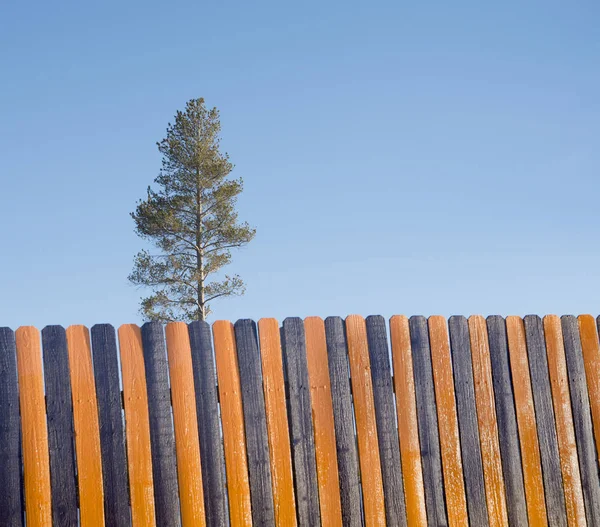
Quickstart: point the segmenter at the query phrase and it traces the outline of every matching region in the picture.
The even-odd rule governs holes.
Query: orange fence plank
[[[77,325],[68,327],[66,332],[73,405],[73,419],[75,438],[79,495],[80,521],[81,525],[95,527],[104,524],[104,503],[101,452],[99,427],[98,406],[91,352],[89,331],[85,326]]]
[[[276,526],[297,526],[290,439],[286,403],[285,387],[279,325],[276,319],[264,318],[258,321],[260,345],[268,436],[275,516]]]
[[[347,340],[358,441],[366,526],[386,526],[386,521],[382,475],[380,461],[377,429],[376,424],[372,382],[365,320],[359,315],[350,315],[346,319]]]
[[[321,517],[322,524],[341,527],[342,520],[334,420],[324,322],[320,317],[308,317],[304,322],[305,327],[307,362],[310,386],[315,443]]]
[[[507,332],[517,420],[519,434],[528,517],[530,525],[534,527],[547,525],[547,518],[538,438],[532,389],[523,320],[519,317],[509,316],[506,320]]]
[[[195,396],[191,350],[187,325],[182,322],[174,322],[166,325],[166,337],[169,365],[174,427],[175,436],[181,517],[183,527],[190,526],[206,526],[205,518],[198,427],[195,400]]]
[[[52,526],[51,495],[48,438],[45,410],[44,387],[40,339],[39,331],[33,327],[20,327],[15,334],[16,338],[17,360],[22,433],[22,451],[24,467],[24,477],[26,516],[27,527],[48,527]]]
[[[135,325],[129,324],[120,326],[118,331],[122,372],[129,476],[131,500],[132,520],[133,527],[151,527],[156,525],[154,501],[152,465],[147,391],[141,334],[140,328]]]
[[[252,526],[252,521],[248,468],[247,462],[245,434],[241,393],[241,389],[235,338],[233,325],[227,321],[218,321],[213,324],[213,331],[222,420],[230,514],[231,527],[246,526]]]
[[[588,387],[589,397],[596,443],[597,452],[600,452],[600,347],[596,322],[591,315],[580,315],[578,319],[582,350]]]
[[[440,316],[433,316],[428,319],[429,327],[432,364],[434,380],[442,461],[449,526],[468,526],[468,517],[459,438],[458,419],[455,400],[455,395],[447,325],[446,319]]]
[[[415,388],[413,370],[410,334],[408,319],[404,316],[393,316],[390,321],[390,328],[398,424],[399,439],[408,525],[426,527],[427,523],[425,499],[418,429]]]
[[[508,519],[501,460],[497,421],[495,411],[495,402],[489,344],[486,322],[482,316],[471,316],[468,321],[469,327],[473,369],[476,406],[486,493],[486,498],[490,527],[500,527],[508,525]]]
[[[569,385],[561,322],[558,316],[551,315],[544,317],[543,321],[551,386],[562,475],[567,517],[569,527],[586,526],[586,521],[574,428],[569,389]]]

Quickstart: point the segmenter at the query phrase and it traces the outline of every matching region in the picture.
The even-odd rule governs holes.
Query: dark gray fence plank
[[[220,432],[219,412],[217,390],[216,372],[212,344],[210,326],[205,322],[194,322],[188,325],[192,356],[200,446],[206,519],[207,525],[228,525],[229,521],[225,483],[225,464],[223,444]]]
[[[454,316],[449,319],[449,327],[451,351],[456,399],[459,423],[462,459],[465,482],[469,520],[473,526],[488,525],[488,516],[483,469],[475,395],[469,331],[467,320],[462,316]]]
[[[421,454],[428,526],[439,527],[448,525],[445,506],[445,500],[438,427],[432,365],[427,320],[422,316],[414,316],[409,319],[413,364]]]
[[[129,506],[129,492],[121,393],[120,389],[118,355],[115,331],[114,327],[108,324],[98,324],[91,327],[91,338],[95,380],[98,404],[103,477],[105,520],[107,527],[127,527],[131,525],[131,514]]]
[[[386,522],[390,525],[406,526],[406,512],[397,426],[390,362],[390,355],[388,345],[385,319],[381,316],[369,316],[366,320],[366,326],[373,385],[374,399],[384,491],[386,512]]]
[[[253,320],[243,319],[236,322],[234,326],[239,367],[246,438],[253,522],[259,525],[271,526],[275,524],[267,430],[265,405],[263,393],[261,361],[259,353],[256,326]]]
[[[16,361],[16,348],[14,332],[10,328],[2,327],[0,331],[0,525],[8,527],[21,527],[23,523],[23,508],[21,471],[20,422],[17,366]]]
[[[567,523],[565,502],[555,421],[544,334],[543,323],[539,316],[529,315],[524,318],[530,373],[531,377],[538,435],[539,440],[548,518],[550,527],[566,527]]]
[[[563,316],[561,320],[570,391],[571,403],[576,440],[582,487],[588,526],[600,525],[600,479],[598,471],[598,460],[596,452],[587,383],[577,319],[573,316]]]
[[[299,318],[288,318],[283,321],[282,342],[284,362],[289,389],[288,399],[293,463],[295,476],[297,506],[299,526],[320,526],[320,516],[315,451],[310,392],[310,387],[308,379],[305,338],[303,321]]]
[[[157,525],[168,527],[175,527],[180,525],[180,512],[173,422],[166,348],[163,327],[159,322],[147,322],[141,328],[148,398],[151,446],[156,515]]]
[[[350,383],[348,358],[344,324],[340,317],[328,317],[325,321],[325,326],[334,419],[342,511],[342,519],[344,527],[358,527],[362,526],[361,496],[358,457]]]
[[[528,525],[528,520],[524,489],[519,440],[515,409],[514,397],[509,359],[507,337],[505,320],[499,316],[489,316],[487,322],[489,343],[498,430],[504,481],[506,493],[508,519],[511,526]]]
[[[69,362],[65,329],[60,326],[47,326],[42,331],[42,339],[47,421],[49,446],[52,502],[52,516],[54,525],[67,526],[78,526],[78,497],[76,479],[73,415]]]

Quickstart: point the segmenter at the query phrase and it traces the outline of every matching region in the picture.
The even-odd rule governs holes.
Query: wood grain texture
[[[356,442],[351,392],[350,387],[349,368],[344,323],[340,317],[328,317],[325,321],[325,329],[333,408],[340,487],[340,494],[342,509],[342,520],[344,527],[358,527],[362,526],[361,494],[357,446]]]
[[[448,324],[453,374],[460,435],[460,443],[467,501],[468,515],[472,525],[489,525],[481,447],[477,415],[469,330],[466,318],[461,316],[454,316],[449,319]]]
[[[273,501],[265,406],[262,382],[261,362],[258,347],[256,325],[252,320],[244,319],[236,322],[234,326],[242,395],[250,483],[253,523],[257,525],[275,525]]]
[[[53,525],[67,526],[78,526],[78,498],[75,461],[72,394],[71,396],[71,384],[64,381],[69,378],[69,358],[67,348],[66,331],[60,326],[47,326],[42,331],[42,344],[46,399],[46,407],[50,462],[50,469],[52,493],[52,507]]]
[[[108,324],[100,324],[91,327],[91,337],[95,380],[97,393],[103,475],[105,522],[107,526],[116,527],[129,527],[131,523],[131,513],[129,505],[129,490],[121,393],[119,381],[119,369],[116,336],[114,327]]]
[[[556,430],[563,484],[567,519],[569,527],[587,525],[579,468],[576,441],[573,422],[565,353],[560,318],[554,315],[545,316],[543,322],[549,371],[556,425]]]
[[[327,348],[324,321],[318,317],[310,317],[304,320],[306,340],[307,361],[311,398],[314,431],[321,518],[322,524],[342,527],[341,501],[340,494],[336,444],[333,409],[327,353]]]
[[[440,441],[448,520],[450,526],[461,526],[468,525],[468,517],[464,479],[460,447],[460,441],[454,384],[452,376],[452,365],[448,337],[448,330],[446,320],[439,316],[433,316],[428,319],[429,328],[431,352]]]
[[[598,332],[594,318],[590,315],[580,315],[578,319],[580,336],[586,376],[596,445],[596,453],[600,452],[600,375],[597,374],[600,370],[600,347],[598,339]]]
[[[535,410],[536,419],[545,491],[548,522],[551,527],[566,527],[567,523],[565,503],[559,451],[548,366],[548,361],[544,339],[544,329],[540,317],[533,315],[524,317],[524,323]]]
[[[502,527],[508,525],[508,516],[505,495],[498,427],[495,410],[496,405],[493,386],[492,368],[486,323],[482,316],[471,316],[468,321],[471,358],[473,370],[477,425],[479,429],[479,435],[489,523],[490,527]]]
[[[2,327],[0,331],[0,490],[0,525],[11,527],[21,527],[23,523],[20,432],[21,426],[19,410],[19,397],[17,377],[16,347],[14,333],[10,328]]]
[[[583,494],[587,522],[589,526],[600,525],[600,478],[595,447],[592,421],[585,369],[580,338],[577,318],[573,316],[564,316],[561,320],[569,384],[571,403]]]
[[[24,487],[26,515],[26,523],[28,527],[48,527],[52,525],[51,501],[51,486],[49,464],[49,450],[45,410],[44,391],[40,337],[38,330],[32,327],[20,327],[16,332],[16,341],[18,376],[21,418],[22,444],[22,450],[24,470]]]
[[[444,483],[442,467],[435,394],[427,320],[421,316],[413,316],[409,320],[417,409],[419,436],[425,493],[428,527],[448,526],[444,493]]]
[[[178,485],[174,430],[171,402],[171,392],[169,388],[169,371],[167,363],[167,353],[163,328],[161,322],[148,322],[142,326],[141,331],[146,383],[148,398],[148,411],[150,430],[155,511],[157,525],[167,527],[175,527],[180,525],[180,501]]]
[[[312,421],[312,411],[305,343],[304,323],[300,318],[288,318],[283,321],[282,338],[284,365],[288,382],[288,397],[291,441],[295,475],[298,521],[300,526],[321,526],[315,448]]]
[[[523,473],[521,462],[520,446],[511,371],[505,320],[499,316],[489,316],[486,321],[488,333],[494,392],[495,407],[501,456],[503,475],[505,486],[509,525],[527,525],[528,519]]]
[[[150,432],[150,426],[148,408],[148,400],[141,332],[139,327],[132,324],[120,326],[118,332],[122,374],[127,446],[132,520],[132,527],[151,527],[156,525]]]
[[[220,429],[220,413],[218,401],[215,365],[210,326],[205,322],[195,321],[188,326],[192,357],[195,391],[196,411],[197,415],[202,466],[202,478],[204,497],[206,521],[207,525],[227,525],[229,520],[225,482],[225,463],[223,445]]]
[[[282,353],[278,321],[272,318],[262,318],[258,323],[260,348],[267,427],[275,518],[275,525],[293,527],[297,525],[292,463],[286,400]]]
[[[548,525],[544,491],[544,486],[533,396],[526,342],[524,324],[521,318],[509,315],[506,320],[506,325],[517,420],[518,426],[523,474],[529,524],[533,527]]]
[[[387,522],[390,525],[406,526],[406,511],[402,470],[399,447],[399,440],[396,422],[392,376],[391,372],[385,319],[381,316],[369,316],[366,320],[366,326],[373,390],[381,466],[382,472]]]
[[[250,489],[246,451],[246,444],[239,372],[235,338],[233,325],[226,321],[216,321],[213,326],[214,342],[221,410],[229,501],[230,517],[232,527],[245,526],[252,526],[252,520]]]
[[[372,381],[365,319],[357,315],[351,315],[346,318],[346,329],[353,396],[358,440],[359,458],[361,470],[364,505],[365,526],[386,526],[386,517],[382,474],[380,460]]]
[[[415,387],[411,351],[410,333],[408,319],[404,316],[393,316],[390,321],[390,333],[393,363],[397,411],[398,429],[407,517],[407,523],[411,526],[427,526],[427,517],[425,503],[425,498],[418,429]]]
[[[204,502],[197,416],[194,402],[195,396],[193,372],[190,344],[187,325],[182,322],[175,322],[166,325],[166,338],[168,355],[174,427],[175,434],[180,505],[182,526],[205,526]]]
[[[69,358],[71,387],[73,403],[73,413],[77,459],[80,518],[81,525],[93,527],[104,524],[104,505],[102,471],[99,425],[95,384],[92,362],[90,338],[88,329],[84,326],[76,325],[67,328],[66,333]]]

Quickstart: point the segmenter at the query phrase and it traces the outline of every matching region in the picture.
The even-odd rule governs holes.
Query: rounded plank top
[[[334,527],[342,525],[341,505],[333,410],[324,323],[320,317],[309,317],[304,320],[306,340],[307,363],[310,387],[314,431],[321,518],[323,524]]]
[[[297,525],[290,440],[288,432],[289,428],[286,404],[285,386],[279,325],[278,321],[272,318],[262,318],[258,323],[260,349],[268,435],[275,518],[276,525],[293,527]]]
[[[386,526],[386,518],[382,475],[379,452],[378,437],[375,416],[374,399],[365,319],[358,315],[350,315],[345,319],[352,388],[354,403],[358,440],[359,460],[361,468],[365,521],[367,527],[376,526]]]
[[[26,526],[31,527],[49,527],[52,523],[50,470],[49,465],[49,447],[45,409],[40,333],[35,327],[19,327],[15,333],[16,343],[22,434],[22,452],[24,468],[24,481],[26,513]]]
[[[454,527],[468,525],[468,517],[464,478],[463,474],[457,412],[447,323],[445,318],[438,316],[433,316],[428,319],[429,326],[431,353],[436,399],[444,482],[449,526]]]
[[[412,354],[408,319],[404,316],[393,316],[390,321],[390,330],[397,412],[399,439],[406,506],[407,524],[423,526],[427,525],[426,507],[419,438],[414,377],[412,359]]]
[[[507,335],[515,401],[516,413],[521,450],[525,492],[529,522],[532,527],[544,526],[548,525],[540,454],[531,381],[523,320],[519,317],[510,316],[506,318]]]
[[[66,334],[70,368],[71,389],[73,400],[73,413],[78,474],[80,519],[81,525],[93,527],[104,524],[104,501],[98,406],[92,361],[89,330],[85,326],[75,325],[67,328]]]
[[[197,416],[196,412],[194,383],[191,350],[187,325],[183,322],[175,322],[166,325],[166,339],[168,356],[175,440],[182,525],[192,525],[202,527],[206,525],[204,509],[204,501]]]
[[[156,525],[152,464],[148,402],[141,331],[137,325],[127,324],[119,327],[118,332],[121,362],[125,416],[126,437],[128,460],[132,518],[132,527],[152,527]]]
[[[222,418],[223,436],[224,442],[231,525],[233,527],[252,526],[252,517],[248,468],[240,380],[233,324],[227,321],[216,321],[213,325],[213,333]]]

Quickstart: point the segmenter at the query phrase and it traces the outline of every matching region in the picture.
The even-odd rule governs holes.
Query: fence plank
[[[361,495],[357,447],[355,434],[347,352],[347,347],[343,320],[339,317],[328,317],[325,321],[325,326],[328,362],[331,386],[340,487],[340,494],[342,510],[342,520],[344,527],[357,527],[362,526]]]
[[[588,391],[577,318],[573,316],[563,316],[561,322],[562,326],[569,385],[574,426],[582,486],[587,522],[589,526],[600,525],[600,477],[598,469]]]
[[[496,414],[504,482],[505,486],[509,525],[527,525],[528,517],[520,450],[519,438],[511,371],[505,320],[499,316],[491,316],[486,319],[489,341]]]
[[[252,525],[251,503],[243,415],[240,381],[233,324],[226,321],[216,321],[213,326],[215,352],[222,419],[227,478],[231,525],[235,527]]]
[[[485,320],[480,316],[471,316],[468,321],[471,352],[471,359],[473,370],[477,423],[479,428],[479,434],[489,522],[490,527],[502,527],[508,525],[508,516],[505,495],[499,439],[498,425],[494,409],[496,405],[493,387],[492,369],[488,336]]]
[[[26,523],[28,527],[45,527],[51,525],[52,520],[51,509],[51,485],[49,469],[49,456],[47,427],[45,411],[44,386],[39,331],[33,327],[20,327],[16,332],[16,341],[18,376],[22,434],[22,450],[24,469],[24,486],[26,517]]]
[[[14,331],[3,326],[0,331],[0,474],[0,525],[11,527],[21,527],[23,523],[20,438],[19,391],[18,393],[16,350]]]
[[[46,407],[49,445],[53,524],[64,526],[78,526],[78,498],[76,478],[73,418],[73,408],[71,390],[71,384],[64,381],[69,378],[69,358],[67,348],[66,331],[60,326],[47,326],[42,331],[42,344],[46,399]]]
[[[131,523],[131,513],[129,505],[129,491],[122,409],[122,402],[119,381],[119,370],[116,339],[114,327],[108,324],[99,324],[91,327],[91,334],[95,380],[97,392],[103,474],[105,522],[107,526],[118,527],[129,527]]]
[[[142,337],[140,328],[134,324],[121,325],[118,330],[122,375],[129,474],[132,518],[132,527],[152,527],[156,525],[153,478],[148,399],[142,343]]]
[[[544,492],[544,486],[534,404],[527,351],[524,323],[520,317],[508,316],[506,321],[510,360],[521,452],[525,491],[529,521],[531,525],[547,525],[547,516]]]
[[[79,494],[80,519],[81,525],[93,527],[104,524],[104,506],[100,441],[96,394],[91,354],[90,338],[88,329],[84,326],[77,325],[68,327],[66,333],[69,358],[71,386],[73,401],[73,411]]]
[[[356,421],[364,503],[365,522],[367,527],[385,525],[386,520],[382,473],[380,460],[371,371],[365,319],[357,315],[350,315],[346,320],[346,328],[350,369]]]
[[[289,405],[290,427],[295,476],[298,517],[298,521],[301,526],[320,526],[320,514],[314,436],[312,422],[310,393],[303,321],[299,318],[288,318],[283,321],[282,337],[284,364],[289,385]]]
[[[292,463],[287,412],[282,353],[278,321],[272,318],[262,318],[258,323],[263,380],[268,440],[270,448],[270,463],[272,480],[275,520],[277,526],[288,526],[293,527],[297,525]]]
[[[410,333],[408,319],[404,316],[393,316],[390,321],[390,334],[393,362],[399,439],[406,507],[407,521],[408,525],[427,525],[427,518],[425,504],[425,495],[419,442],[415,387],[411,350]]]
[[[253,522],[258,525],[274,525],[274,516],[270,465],[264,397],[262,383],[262,375],[256,328],[256,324],[251,320],[245,319],[236,321],[234,326],[241,385],[246,436]]]
[[[205,526],[204,502],[197,416],[195,406],[192,402],[195,398],[190,343],[186,324],[182,322],[175,322],[166,325],[166,336],[172,399],[173,418],[176,444],[177,466],[182,526]]]
[[[597,374],[600,370],[600,347],[598,339],[598,332],[594,318],[589,315],[580,315],[578,318],[580,335],[586,375],[592,417],[596,443],[597,456],[600,452],[600,375]]]
[[[307,361],[312,407],[320,504],[321,520],[324,525],[342,526],[341,501],[340,494],[333,410],[324,321],[318,317],[310,317],[304,320],[306,340]]]
[[[548,363],[556,425],[556,431],[564,491],[564,497],[567,519],[569,527],[586,525],[586,520],[578,461],[569,390],[565,353],[560,319],[555,315],[544,316],[543,324],[545,336]]]
[[[437,410],[443,471],[444,475],[445,491],[449,526],[461,526],[468,525],[468,516],[460,446],[460,441],[454,384],[452,376],[452,366],[448,336],[448,330],[446,320],[440,316],[431,316],[428,321],[434,382]]]
[[[441,458],[435,394],[427,320],[421,316],[413,316],[409,320],[412,356],[414,373],[419,435],[425,492],[428,526],[433,527],[439,527],[448,525],[447,521]]]
[[[466,318],[461,316],[454,316],[449,319],[448,324],[450,338],[451,354],[460,436],[460,441],[469,519],[472,525],[489,525],[483,469],[483,465],[477,415],[469,330]]]
[[[524,317],[524,323],[529,364],[533,393],[535,411],[545,491],[548,520],[551,527],[566,527],[567,523],[561,467],[551,389],[549,376],[547,355],[544,340],[544,329],[540,317],[533,315]]]
[[[392,525],[406,526],[406,512],[402,468],[400,457],[398,432],[396,426],[392,377],[389,358],[389,352],[385,322],[384,318],[380,316],[369,316],[366,320],[366,325],[373,389],[378,438],[384,490],[387,524]]]
[[[227,525],[229,520],[225,485],[225,461],[220,429],[219,409],[217,391],[216,375],[210,328],[209,323],[196,321],[188,325],[192,357],[195,391],[196,409],[199,433],[202,470],[202,478],[206,520],[207,525]]]
[[[156,522],[158,526],[173,527],[179,526],[181,512],[178,488],[177,468],[173,420],[171,404],[171,393],[169,387],[169,374],[163,327],[160,322],[147,322],[141,328],[142,343],[148,401],[153,477]]]

